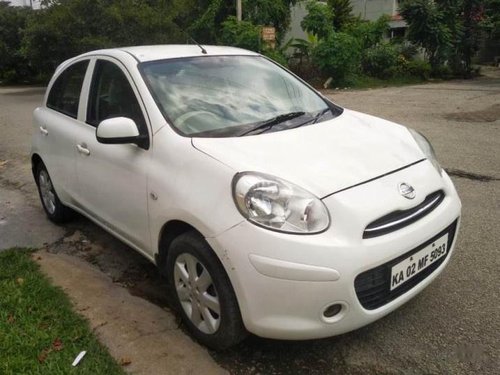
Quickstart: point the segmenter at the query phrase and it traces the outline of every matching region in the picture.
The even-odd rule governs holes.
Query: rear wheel
[[[176,308],[179,312],[185,325],[192,335],[207,347],[217,350],[225,349],[240,342],[247,334],[242,322],[241,315],[234,291],[224,268],[215,254],[203,237],[196,232],[192,231],[180,235],[171,243],[168,253],[166,265],[169,284],[169,290]]]
[[[35,172],[35,177],[42,205],[48,218],[55,223],[64,223],[71,219],[73,215],[73,210],[61,203],[53,186],[52,181],[44,164],[40,162],[36,167]]]

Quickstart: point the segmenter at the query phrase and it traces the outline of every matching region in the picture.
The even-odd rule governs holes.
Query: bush
[[[322,72],[329,76],[333,77],[335,83],[340,84],[344,83],[355,73],[359,70],[361,55],[361,48],[358,40],[354,37],[348,34],[340,32],[341,33],[333,33],[326,39],[319,42],[312,52],[312,62],[321,69]]]
[[[378,78],[389,78],[394,75],[394,70],[398,62],[399,53],[396,47],[387,43],[382,43],[369,48],[363,53],[362,64],[363,72],[370,76]]]
[[[222,23],[222,28],[220,42],[225,45],[238,47],[256,51],[260,51],[261,37],[261,28],[247,21],[237,21],[236,17],[232,16]]]
[[[363,49],[365,49],[375,45],[381,42],[385,32],[389,31],[389,27],[388,23],[391,17],[385,15],[374,21],[367,21],[358,19],[348,24],[343,28],[342,32],[349,34],[356,38]]]
[[[405,58],[405,59],[410,60],[414,58],[418,53],[419,51],[417,46],[411,43],[407,42],[401,42],[403,43],[394,44],[395,46],[398,50],[399,54]]]
[[[425,80],[429,79],[431,72],[432,71],[431,66],[428,62],[421,60],[413,60],[408,62],[406,65],[406,73],[413,76],[418,77]]]
[[[286,56],[281,52],[277,50],[270,49],[266,49],[261,53],[264,55],[283,66],[288,67],[288,60]]]
[[[329,6],[320,3],[315,0],[314,1],[310,1],[306,4],[306,8],[307,14],[302,21],[301,24],[302,29],[307,32],[316,36],[321,39],[328,37],[329,34],[333,32],[333,14]]]
[[[432,76],[436,78],[446,79],[450,79],[454,77],[455,73],[450,66],[446,65],[439,65],[441,66],[437,66],[432,69]]]

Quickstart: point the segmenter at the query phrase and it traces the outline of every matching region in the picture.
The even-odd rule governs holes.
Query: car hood
[[[255,171],[274,175],[305,188],[319,198],[406,166],[425,157],[406,128],[385,120],[350,110],[345,110],[341,115],[333,119],[316,124],[288,130],[251,136],[222,138],[192,138],[193,146],[199,150],[233,168],[236,172]]]

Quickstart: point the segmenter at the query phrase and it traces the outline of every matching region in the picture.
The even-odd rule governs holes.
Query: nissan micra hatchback
[[[35,110],[32,146],[32,169],[48,219],[60,224],[71,217],[73,210],[81,213],[154,262],[168,280],[170,298],[191,334],[210,348],[221,349],[237,343],[249,332],[268,338],[300,340],[338,335],[379,319],[420,293],[445,267],[454,249],[462,206],[450,178],[439,165],[429,142],[418,132],[378,118],[339,107],[292,74],[261,55],[240,49],[214,46],[179,45],[132,47],[90,52],[61,63],[50,82],[42,106]]]

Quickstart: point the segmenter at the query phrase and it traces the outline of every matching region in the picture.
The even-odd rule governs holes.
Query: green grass
[[[107,374],[124,374],[121,368],[97,340],[90,330],[87,321],[73,311],[71,303],[62,290],[51,285],[47,278],[40,272],[37,264],[31,260],[29,251],[17,249],[0,252],[0,374]],[[70,365],[81,350],[86,350],[87,354],[75,368]]]

